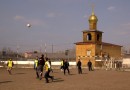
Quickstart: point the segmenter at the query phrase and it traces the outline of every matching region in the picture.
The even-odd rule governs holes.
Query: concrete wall
[[[103,52],[101,53],[107,53],[111,56],[109,57],[120,58],[121,56],[121,47],[115,46],[103,46]]]
[[[83,66],[86,66],[88,61],[91,60],[91,61],[95,67],[95,61],[93,56],[95,56],[95,44],[87,44],[83,45],[76,45],[76,62],[77,62],[79,58],[82,62]],[[88,50],[91,51],[90,57],[87,57],[87,52]]]
[[[34,66],[34,61],[13,61],[15,65],[14,66],[14,67],[19,68],[33,68]],[[52,68],[60,68],[61,62],[59,61],[54,61],[56,62],[51,62],[52,66]],[[69,62],[70,68],[75,68],[76,66],[76,62]],[[1,61],[1,63],[4,63],[0,65],[0,67],[6,67],[7,61]]]

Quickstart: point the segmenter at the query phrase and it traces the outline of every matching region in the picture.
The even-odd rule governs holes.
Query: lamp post
[[[103,54],[102,47],[102,43],[100,48],[101,52],[101,62],[102,60],[102,52]]]
[[[17,60],[19,57],[18,55],[19,51],[19,45],[17,43]]]
[[[68,56],[68,62],[69,60],[69,50],[65,50],[65,55]]]

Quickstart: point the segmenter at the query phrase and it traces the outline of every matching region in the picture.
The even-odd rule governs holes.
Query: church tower
[[[93,10],[91,15],[91,17],[90,15],[88,22],[89,20],[89,30],[84,30],[83,33],[83,42],[89,42],[99,44],[103,43],[102,42],[102,34],[103,32],[97,30],[97,25],[98,19]]]
[[[83,42],[79,42],[75,43],[76,45],[76,60],[81,59],[82,63],[83,61],[83,66],[86,65],[86,64],[90,59],[93,64],[95,67],[95,56],[97,55],[101,55],[101,51],[102,37],[102,33],[104,33],[98,30],[97,29],[97,25],[98,19],[94,12],[94,10],[92,10],[92,12],[88,20],[89,24],[89,28],[88,30],[84,30],[82,31],[83,33]]]
[[[86,66],[88,61],[91,60],[92,63],[94,67],[98,67],[104,65],[101,63],[105,60],[111,58],[109,57],[113,58],[117,58],[121,57],[121,48],[122,46],[109,43],[102,42],[102,34],[103,32],[98,30],[97,27],[98,18],[97,17],[95,14],[93,9],[92,8],[92,12],[88,20],[89,24],[89,28],[88,30],[84,30],[82,31],[83,33],[83,40],[82,42],[78,42],[74,43],[76,44],[76,62],[77,62],[79,58],[82,62],[82,65],[85,66]]]

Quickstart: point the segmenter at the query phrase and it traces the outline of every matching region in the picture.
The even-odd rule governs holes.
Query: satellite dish
[[[29,24],[25,25],[29,28],[31,27],[31,24]]]

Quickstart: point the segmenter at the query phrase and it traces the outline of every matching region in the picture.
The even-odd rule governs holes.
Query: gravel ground
[[[54,80],[52,83],[51,79],[49,83],[45,83],[45,79],[43,77],[42,80],[40,80],[36,79],[35,69],[18,69],[14,68],[12,71],[12,75],[9,75],[6,69],[4,68],[0,68],[0,90],[130,90],[130,72],[117,71],[113,71],[97,70],[91,71],[91,72],[86,69],[83,69],[83,74],[79,74],[77,73],[77,69],[70,69],[70,75],[67,74],[67,72],[65,76],[60,70],[53,70],[53,74],[52,72],[49,74],[54,76]]]

